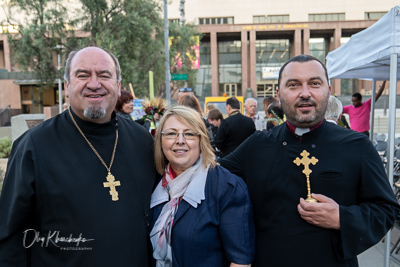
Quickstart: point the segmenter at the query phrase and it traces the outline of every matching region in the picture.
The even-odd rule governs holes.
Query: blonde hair
[[[167,110],[161,120],[155,135],[155,142],[154,157],[156,169],[158,173],[163,174],[168,163],[168,161],[164,154],[162,150],[162,134],[163,128],[167,119],[173,116],[178,120],[185,125],[191,130],[200,134],[199,138],[200,146],[200,152],[202,156],[203,164],[204,168],[210,165],[210,168],[214,168],[216,165],[214,153],[210,143],[207,130],[205,125],[198,112],[191,108],[182,105],[178,105],[171,108]]]

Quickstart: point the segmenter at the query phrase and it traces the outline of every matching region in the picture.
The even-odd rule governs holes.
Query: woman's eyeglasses
[[[166,139],[174,139],[178,138],[180,134],[181,134],[184,139],[187,140],[193,140],[197,138],[200,134],[193,131],[188,131],[181,133],[171,130],[166,131],[161,133]]]

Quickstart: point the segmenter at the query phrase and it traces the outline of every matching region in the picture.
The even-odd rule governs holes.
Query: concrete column
[[[5,63],[5,69],[10,72],[12,71],[11,67],[11,63],[10,48],[8,39],[6,34],[3,34],[1,37],[1,39],[3,42],[4,59]]]
[[[302,54],[301,45],[302,45],[301,40],[301,29],[295,29],[294,34],[294,43],[293,47],[294,47],[293,55],[296,56]]]
[[[338,27],[336,27],[334,31],[333,41],[330,45],[330,51],[331,51],[339,47],[340,47],[340,41],[342,34],[342,29]],[[337,96],[341,95],[341,85],[340,80],[334,79],[336,80],[332,80],[332,85],[331,83],[332,90],[332,94],[339,95]]]
[[[249,77],[250,81],[249,85],[253,92],[253,96],[255,97],[257,96],[256,77],[256,47],[255,43],[256,39],[256,31],[252,30],[250,32],[249,51],[250,49],[249,56]],[[242,88],[242,92],[244,97],[246,94],[246,89],[248,88]]]
[[[245,96],[246,88],[250,87],[249,86],[248,77],[248,65],[249,67],[248,60],[248,48],[247,31],[242,31],[241,34],[241,59],[242,79],[242,88],[243,96]]]
[[[303,29],[303,54],[308,55],[310,54],[309,45],[310,34],[310,30],[308,28],[304,28],[306,29]]]
[[[218,96],[219,94],[219,74],[218,69],[219,71],[218,54],[218,50],[217,33],[215,32],[211,32],[210,35],[211,55],[211,65],[212,85],[212,96]]]

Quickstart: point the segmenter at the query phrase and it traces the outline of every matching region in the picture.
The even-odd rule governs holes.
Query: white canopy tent
[[[389,122],[388,145],[387,155],[388,167],[388,175],[390,183],[393,184],[394,146],[395,129],[397,81],[400,76],[400,63],[398,55],[400,54],[400,6],[395,6],[389,12],[373,25],[366,29],[358,33],[353,35],[347,43],[331,52],[327,56],[327,68],[330,79],[360,79],[373,80],[372,98],[375,99],[375,81],[380,80],[390,80],[389,106]],[[390,230],[385,239],[386,244],[385,251],[385,267],[389,267],[390,259]],[[372,101],[371,124],[371,129],[373,128],[374,101]],[[371,130],[371,138],[374,135]]]

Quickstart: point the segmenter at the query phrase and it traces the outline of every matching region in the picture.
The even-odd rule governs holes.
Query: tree
[[[57,52],[54,48],[58,45],[68,46],[69,43],[74,41],[73,32],[69,32],[65,29],[66,19],[66,8],[56,2],[50,3],[44,0],[31,1],[11,0],[10,2],[7,22],[12,25],[19,25],[19,34],[10,34],[8,38],[12,48],[11,59],[14,64],[21,70],[26,72],[31,71],[35,72],[35,75],[39,82],[38,87],[45,88],[53,87],[55,79],[62,78],[63,71],[58,71],[56,57]],[[13,16],[24,14],[22,22]]]
[[[163,64],[164,60],[162,30],[163,25],[160,16],[160,9],[155,2],[148,0],[136,0],[114,1],[108,6],[104,0],[82,0],[83,8],[85,16],[81,16],[81,21],[84,26],[83,30],[91,32],[90,37],[84,41],[88,44],[100,46],[113,52],[120,62],[122,73],[122,86],[127,87],[130,82],[135,90],[135,94],[138,96],[148,95],[148,73],[151,69],[155,74],[155,84],[163,83],[165,79],[163,72]]]
[[[136,96],[148,96],[148,71],[154,71],[154,85],[159,88],[159,94],[163,94],[165,80],[163,20],[160,16],[161,10],[157,3],[152,0],[81,0],[81,6],[74,9],[63,6],[62,2],[51,2],[44,0],[13,0],[10,8],[19,9],[32,19],[27,19],[25,24],[20,24],[20,35],[9,37],[15,44],[13,51],[13,60],[24,70],[34,71],[38,73],[38,77],[45,85],[51,85],[55,78],[61,77],[55,65],[53,47],[61,43],[65,48],[63,54],[89,45],[99,46],[112,52],[119,59],[122,73],[122,86],[127,88],[130,82],[134,88]],[[189,51],[193,42],[190,37],[197,33],[192,25],[176,28],[171,26],[172,36],[180,36],[180,41],[173,44],[170,53],[172,59],[177,51]],[[193,70],[186,70],[189,65],[185,57],[182,71],[187,71],[191,80],[196,79]],[[83,37],[79,36],[78,29],[89,34]],[[76,31],[67,31],[65,24]]]
[[[172,24],[169,28],[170,37],[171,41],[170,50],[170,59],[171,73],[182,73],[187,74],[188,78],[186,82],[189,87],[193,87],[196,83],[197,70],[194,62],[197,58],[198,54],[196,52],[199,48],[199,41],[201,38],[201,34],[198,32],[193,24],[186,24],[182,25]],[[174,81],[171,90],[171,95],[175,94],[177,90],[185,85],[185,82],[181,81]]]

